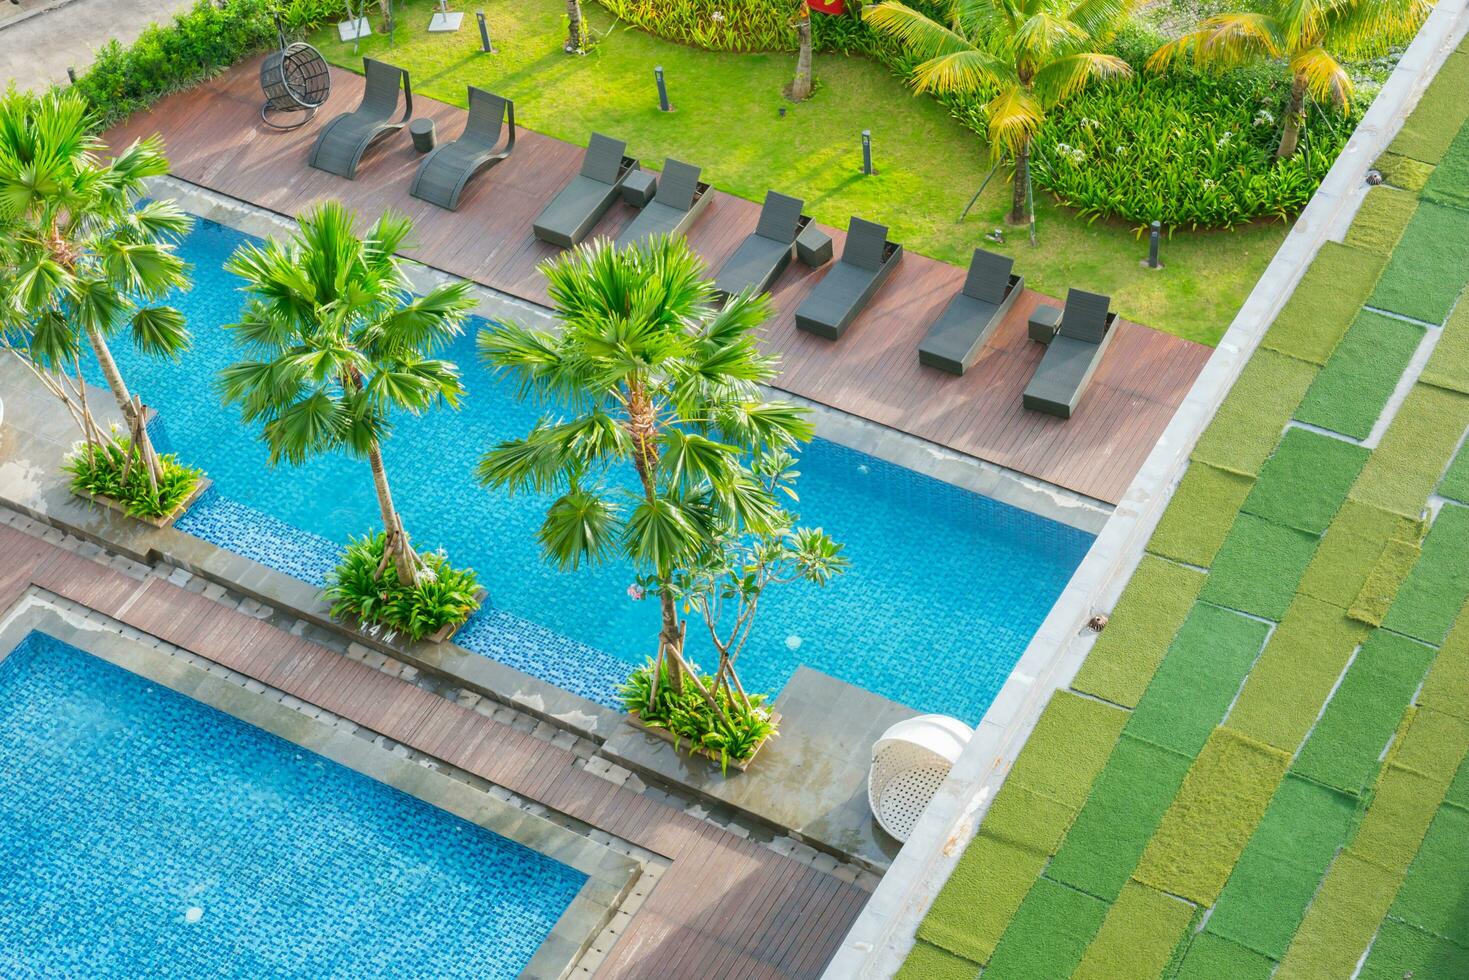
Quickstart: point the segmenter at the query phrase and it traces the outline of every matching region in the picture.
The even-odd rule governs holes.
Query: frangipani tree
[[[416,297],[395,254],[412,232],[407,217],[388,212],[359,236],[353,215],[341,203],[328,201],[302,215],[292,239],[241,244],[224,267],[242,278],[249,301],[239,322],[225,327],[251,356],[221,370],[218,384],[226,402],[239,405],[245,422],[261,424],[272,462],[300,463],[313,455],[342,452],[369,463],[386,536],[382,563],[392,562],[400,585],[417,586],[422,566],[394,503],[383,461],[383,444],[391,433],[394,412],[420,413],[440,403],[457,406],[463,389],[455,364],[432,356],[459,333],[473,302],[467,281],[441,286]]]
[[[1428,0],[1269,0],[1262,6],[1205,19],[1198,29],[1161,46],[1148,61],[1149,70],[1160,70],[1176,62],[1189,59],[1198,66],[1219,71],[1263,61],[1280,61],[1292,80],[1276,154],[1278,160],[1295,154],[1304,120],[1306,96],[1344,108],[1349,105],[1353,91],[1353,81],[1339,59],[1374,56],[1412,38],[1433,6]]]
[[[918,92],[953,93],[985,97],[989,148],[995,160],[1008,153],[1015,163],[1012,203],[1007,222],[1022,224],[1027,217],[1028,163],[1032,140],[1044,121],[1046,111],[1079,92],[1093,79],[1131,75],[1127,62],[1101,50],[1128,14],[1132,0],[945,0],[942,23],[897,0],[886,0],[865,9],[864,22],[900,41],[909,52],[922,60],[913,70],[913,85]]]
[[[690,569],[713,568],[724,541],[745,536],[780,537],[790,526],[762,462],[812,437],[812,425],[799,407],[765,399],[759,386],[775,377],[776,363],[758,350],[754,332],[772,313],[767,296],[736,295],[718,310],[702,264],[681,237],[620,249],[603,239],[566,253],[542,265],[562,328],[557,333],[506,323],[484,329],[478,342],[486,364],[516,380],[523,394],[541,400],[550,410],[525,437],[497,444],[483,457],[478,474],[485,483],[513,491],[555,492],[538,535],[547,559],[566,570],[619,555],[631,561],[661,610],[655,678],[666,672],[676,689],[691,681],[713,705],[713,698],[684,660],[679,600],[697,588],[687,578]]]
[[[181,312],[160,301],[171,291],[188,285],[185,263],[175,254],[175,241],[190,228],[190,219],[170,201],[140,202],[148,178],[169,172],[161,141],[155,137],[133,143],[107,163],[98,156],[105,148],[93,133],[94,122],[86,102],[78,93],[53,91],[40,95],[14,89],[0,97],[0,316],[0,343],[26,360],[43,384],[62,400],[77,421],[89,447],[112,440],[93,420],[81,376],[82,349],[89,346],[123,417],[128,435],[129,463],[143,466],[153,487],[163,475],[162,464],[149,439],[142,402],[128,389],[108,344],[122,333],[144,354],[175,357],[190,343]]]

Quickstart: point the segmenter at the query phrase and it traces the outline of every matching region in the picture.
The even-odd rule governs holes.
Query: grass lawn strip
[[[1268,980],[1275,964],[1267,958],[1234,942],[1206,931],[1194,937],[1183,958],[1174,980]]]
[[[1203,573],[1145,553],[1110,617],[1109,624],[1090,650],[1072,685],[1075,690],[1127,707],[1136,706],[1178,630],[1196,600],[1205,578]]]
[[[1197,912],[1196,907],[1130,880],[1113,904],[1091,944],[1070,980],[1153,980],[1163,974],[1179,944],[1184,938]]]
[[[1007,780],[1068,806],[1079,808],[1085,799],[1097,774],[1105,764],[1128,717],[1127,711],[1064,691],[1058,691],[1051,699],[1008,776]]]
[[[1384,184],[1370,188],[1354,218],[1343,241],[1346,245],[1386,255],[1390,253],[1400,238],[1418,205],[1418,194]]]
[[[1427,934],[1409,925],[1389,919],[1384,923],[1356,980],[1402,980],[1407,977],[1429,980],[1469,977],[1469,950],[1450,942]]]
[[[1469,395],[1469,303],[1461,300],[1450,315],[1420,377],[1422,382]]]
[[[1398,893],[1390,912],[1392,917],[1465,947],[1469,947],[1469,916],[1465,916],[1465,897],[1469,890],[1469,830],[1469,812],[1457,806],[1443,806],[1438,811]]]
[[[1417,541],[1394,538],[1387,542],[1376,560],[1370,566],[1370,572],[1361,590],[1347,611],[1350,618],[1366,625],[1380,626],[1390,610],[1400,588],[1421,557],[1422,551]]]
[[[1410,724],[1396,741],[1389,762],[1425,776],[1446,790],[1460,769],[1469,748],[1469,722],[1420,705],[1415,707]],[[1437,661],[1432,669],[1437,670]]]
[[[980,965],[920,939],[915,942],[908,956],[896,974],[896,980],[973,980],[978,974]]]
[[[1469,125],[1461,128],[1422,190],[1422,198],[1427,201],[1462,209],[1469,209]]]
[[[1469,89],[1469,52],[1463,45],[1447,57],[1389,147],[1389,151],[1431,164],[1437,164],[1448,150],[1455,137],[1469,119],[1469,101],[1464,98],[1465,91]]]
[[[1283,617],[1318,543],[1317,536],[1242,512],[1218,554],[1200,596],[1203,600],[1277,622]]]
[[[1459,502],[1469,504],[1469,442],[1465,447],[1461,448],[1439,484],[1437,491],[1440,495]]]
[[[1108,903],[1041,876],[1027,895],[984,970],[986,980],[1047,980],[1058,977],[1068,977],[1075,969],[1107,914]]]
[[[1254,481],[1248,476],[1221,469],[1203,462],[1194,462],[1189,466],[1146,549],[1151,553],[1201,567],[1208,567],[1226,536]]]
[[[1437,484],[1469,423],[1469,396],[1430,385],[1416,384],[1403,403],[1352,489],[1350,499],[1416,519],[1421,518],[1427,498]]]
[[[1442,643],[1469,595],[1469,508],[1446,503],[1440,510],[1423,542],[1422,555],[1403,583],[1383,622],[1384,627],[1436,646]]]
[[[1317,377],[1295,416],[1298,420],[1360,439],[1367,438],[1423,337],[1424,329],[1412,323],[1363,309],[1358,315],[1342,341]]]
[[[1296,773],[1354,795],[1360,795],[1376,774],[1383,749],[1388,745],[1436,652],[1420,643],[1380,629],[1371,633],[1348,669],[1292,767]]]
[[[1326,977],[1350,977],[1381,924],[1402,877],[1401,871],[1393,872],[1348,850],[1338,855],[1311,904],[1273,980],[1321,980]]]
[[[1469,766],[1464,766],[1461,762],[1461,768],[1452,782],[1445,798],[1446,803],[1469,811]]]
[[[1174,751],[1123,734],[1046,871],[1047,876],[1109,901],[1118,897],[1159,822],[1173,800],[1194,759]]]
[[[1322,247],[1262,340],[1261,347],[1320,365],[1326,362],[1368,297],[1388,261],[1385,255],[1328,241]],[[1404,238],[1412,232],[1411,222]]]
[[[1434,324],[1443,324],[1464,286],[1464,269],[1469,266],[1469,213],[1423,200],[1408,226],[1367,302],[1371,306]]]
[[[1256,661],[1225,723],[1239,732],[1292,754],[1297,750],[1314,723],[1355,650],[1367,636],[1369,628],[1346,617],[1342,609],[1303,594],[1298,594]]]
[[[1318,536],[1328,527],[1370,454],[1369,449],[1298,427],[1286,430],[1277,449],[1263,465],[1258,479],[1242,507],[1244,512]],[[1317,377],[1318,384],[1327,371]]]
[[[1422,537],[1423,523],[1395,513],[1348,499],[1325,534],[1300,583],[1298,593],[1347,609],[1356,602],[1389,540],[1396,539],[1417,543]],[[1401,576],[1391,589],[1395,594]]]
[[[1144,884],[1203,905],[1213,905],[1289,765],[1289,754],[1221,727],[1214,732],[1200,754],[1140,860],[1135,877]]]
[[[1299,777],[1286,775],[1214,907],[1206,929],[1278,961],[1284,955],[1328,867],[1350,835],[1357,815],[1355,799]]]
[[[1199,752],[1212,732],[1222,721],[1262,648],[1269,630],[1267,623],[1200,601],[1185,622],[1148,689],[1129,720],[1124,733],[1173,750],[1192,760]]]
[[[1191,460],[1206,462],[1223,469],[1251,476],[1255,475],[1278,443],[1283,429],[1301,401],[1319,369],[1314,364],[1270,351],[1260,350],[1249,361],[1191,454]]]

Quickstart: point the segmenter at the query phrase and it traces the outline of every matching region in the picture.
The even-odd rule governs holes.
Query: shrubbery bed
[[[114,441],[100,444],[82,443],[63,465],[64,470],[71,475],[71,490],[81,495],[105,498],[116,503],[131,516],[153,522],[172,516],[194,494],[203,478],[203,471],[180,464],[172,453],[158,456],[163,472],[155,485],[149,482],[145,464],[135,458],[130,465],[131,445],[126,438],[117,437]]]
[[[467,620],[480,605],[480,590],[474,570],[453,568],[441,553],[419,555],[425,567],[416,586],[401,585],[393,563],[382,560],[387,535],[379,533],[350,541],[337,568],[330,574],[325,592],[334,618],[355,619],[369,627],[380,627],[417,641],[429,637],[443,639],[445,633]]]

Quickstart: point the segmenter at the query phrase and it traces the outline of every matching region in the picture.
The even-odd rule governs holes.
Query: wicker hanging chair
[[[260,69],[260,83],[266,99],[261,111],[262,121],[273,128],[283,130],[297,129],[312,118],[316,110],[328,100],[331,84],[329,67],[323,56],[309,44],[297,42],[282,47],[265,58]],[[284,122],[281,117],[293,113],[300,115]]]

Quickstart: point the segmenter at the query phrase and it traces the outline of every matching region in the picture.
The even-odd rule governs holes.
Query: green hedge
[[[77,80],[76,87],[93,105],[104,127],[150,105],[167,94],[191,86],[226,69],[247,56],[275,45],[277,38],[273,14],[278,8],[289,37],[299,37],[318,23],[343,13],[341,0],[229,0],[220,7],[208,0],[198,0],[194,7],[177,16],[169,25],[151,24],[132,45],[124,47],[114,39],[98,50],[93,66]]]

